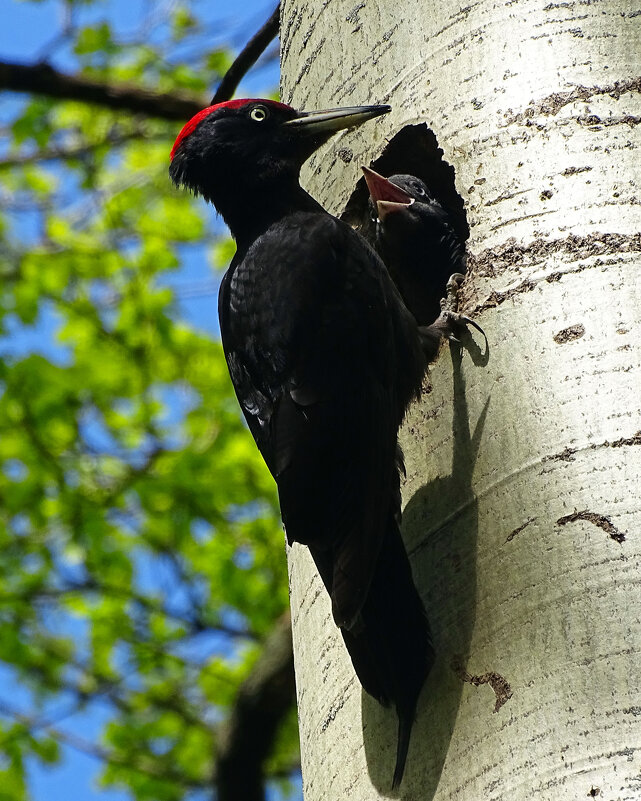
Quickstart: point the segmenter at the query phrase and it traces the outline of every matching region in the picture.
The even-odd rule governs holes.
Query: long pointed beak
[[[369,192],[372,199],[378,206],[379,202],[389,203],[394,206],[401,204],[406,207],[416,202],[409,194],[370,168],[363,166],[362,169]],[[389,207],[388,211],[394,210]]]
[[[389,105],[368,105],[333,109],[309,112],[299,112],[299,116],[284,123],[284,126],[312,135],[323,134],[329,134],[342,129],[357,126],[368,120],[387,113],[392,109]]]

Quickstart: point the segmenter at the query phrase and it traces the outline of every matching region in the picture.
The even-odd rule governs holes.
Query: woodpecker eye
[[[262,106],[256,106],[251,110],[250,115],[251,119],[257,122],[261,122],[265,120],[268,116],[268,112],[266,108]]]

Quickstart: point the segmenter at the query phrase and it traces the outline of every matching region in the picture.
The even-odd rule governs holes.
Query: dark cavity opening
[[[434,196],[451,216],[450,222],[463,243],[469,238],[469,228],[462,198],[455,189],[455,168],[443,159],[443,151],[438,145],[436,136],[425,123],[406,126],[390,140],[380,156],[368,165],[385,177],[397,174],[410,174],[416,176],[424,181]],[[365,231],[371,223],[368,202],[369,196],[364,178],[360,178],[340,218],[358,230]]]

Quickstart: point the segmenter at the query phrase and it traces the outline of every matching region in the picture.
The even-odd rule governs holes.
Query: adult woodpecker
[[[386,179],[368,167],[362,167],[370,194],[370,208],[376,223],[372,243],[385,263],[406,305],[421,326],[430,326],[441,314],[441,299],[445,296],[447,283],[452,274],[466,272],[466,259],[464,246],[452,225],[448,214],[421,179],[411,175],[394,175]]]
[[[382,703],[396,705],[399,727],[394,786],[401,781],[418,696],[434,657],[429,628],[401,538],[398,430],[408,404],[419,392],[425,365],[416,323],[403,304],[381,260],[352,228],[327,213],[299,184],[299,171],[305,160],[337,130],[355,126],[389,111],[389,106],[364,106],[306,113],[269,100],[235,100],[203,109],[184,126],[171,150],[171,180],[210,201],[223,216],[238,244],[236,253],[222,281],[219,296],[219,314],[224,351],[236,393],[251,432],[277,484],[287,541],[307,544],[331,599],[332,610],[363,688]]]

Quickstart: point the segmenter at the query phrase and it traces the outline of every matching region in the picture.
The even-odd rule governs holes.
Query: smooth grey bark
[[[392,103],[390,115],[333,139],[304,168],[303,183],[331,212],[341,213],[360,175],[358,167],[379,157],[386,143],[406,125],[427,122],[454,171],[470,227],[470,269],[464,292],[465,310],[485,327],[491,347],[488,361],[444,349],[429,375],[430,390],[409,414],[402,436],[409,470],[404,489],[404,536],[435,634],[440,659],[422,695],[400,798],[468,801],[553,801],[599,797],[610,800],[641,798],[641,605],[639,569],[641,546],[641,8],[638,0],[515,0],[473,3],[354,0],[284,0],[281,21],[282,98],[298,108],[318,108],[374,102]],[[394,716],[363,695],[330,614],[330,606],[305,548],[293,547],[289,558],[305,801],[389,797],[396,735]]]

